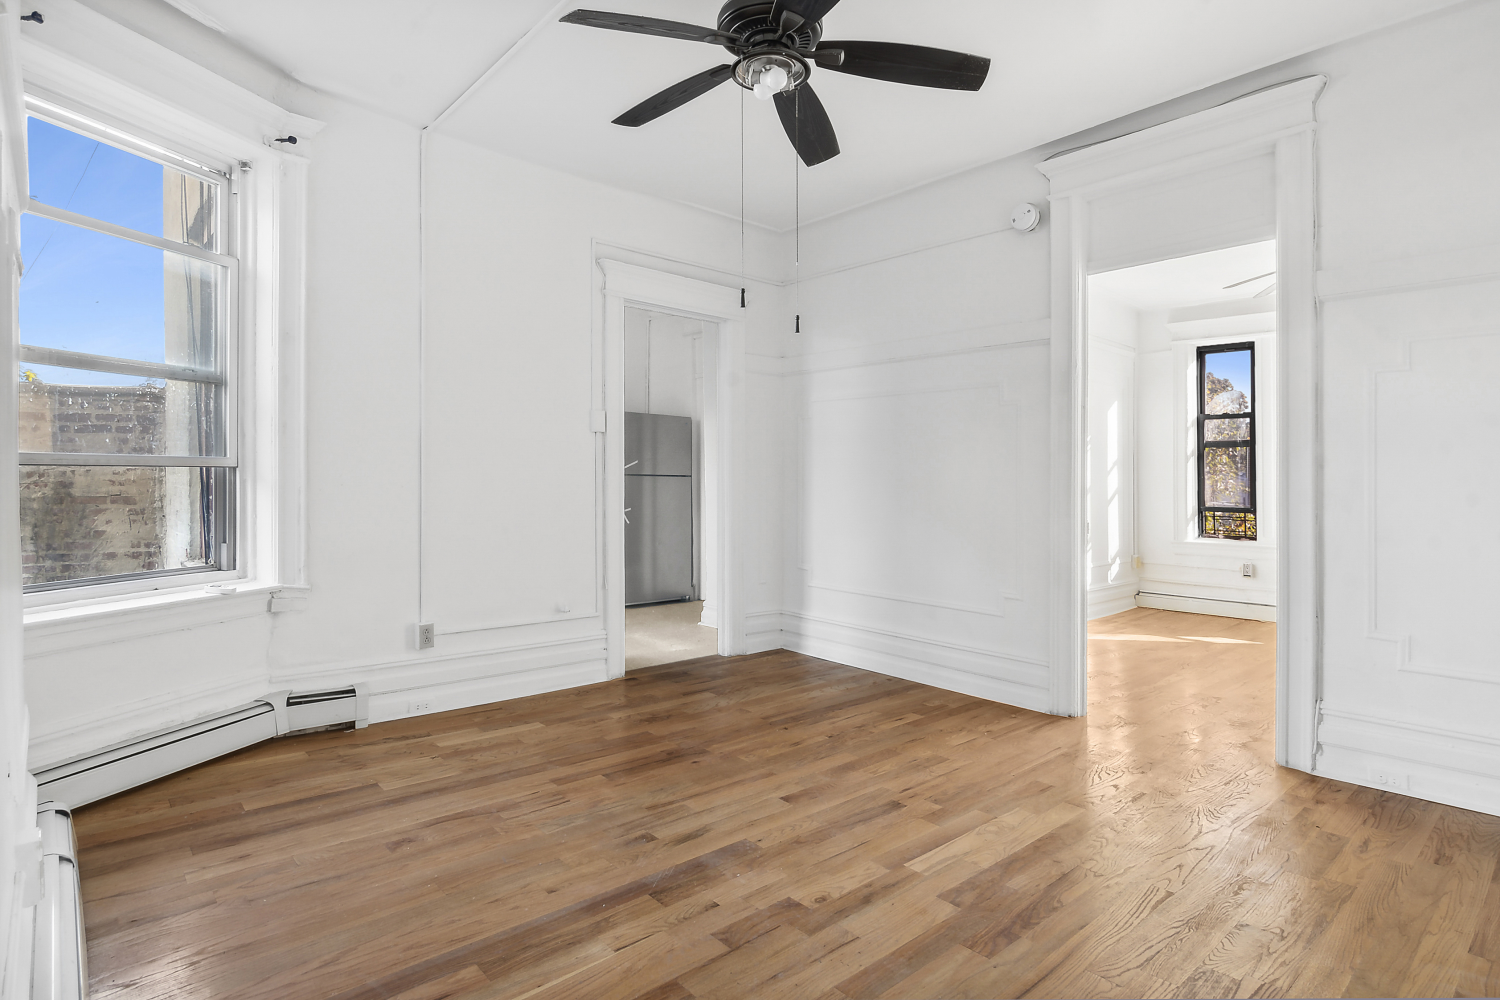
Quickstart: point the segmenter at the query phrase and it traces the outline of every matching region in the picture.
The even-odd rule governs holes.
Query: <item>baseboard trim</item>
[[[605,661],[600,657],[569,664],[554,664],[546,667],[464,680],[452,681],[381,693],[370,695],[370,720],[372,724],[501,702],[609,681]],[[422,711],[413,710],[417,703],[427,705]]]
[[[782,613],[778,611],[752,613],[747,615],[745,621],[745,641],[747,654],[756,654],[783,648],[784,636]]]
[[[1132,610],[1138,606],[1136,600],[1138,585],[1134,583],[1109,585],[1091,588],[1088,594],[1088,619],[1092,620]]]
[[[838,663],[984,699],[1043,713],[1049,708],[1049,674],[1045,663],[1000,653],[942,643],[788,611],[784,614],[784,648]]]
[[[1500,740],[1484,735],[1459,732],[1324,707],[1318,733],[1320,752],[1314,764],[1314,773],[1350,783],[1411,795],[1419,798],[1494,815],[1500,815]],[[1376,781],[1375,773],[1402,776],[1395,785]]]
[[[1272,605],[1156,593],[1141,591],[1135,597],[1136,606],[1140,607],[1207,615],[1271,622],[1275,622],[1277,609]]]

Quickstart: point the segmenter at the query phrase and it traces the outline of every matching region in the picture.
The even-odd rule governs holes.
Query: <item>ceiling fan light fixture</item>
[[[808,67],[795,54],[784,51],[761,51],[744,57],[734,68],[734,74],[737,82],[746,89],[751,90],[760,100],[768,100],[776,94],[794,90],[804,82],[808,75]]]

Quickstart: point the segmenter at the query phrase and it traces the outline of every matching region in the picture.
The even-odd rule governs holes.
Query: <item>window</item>
[[[1198,348],[1198,415],[1200,536],[1214,538],[1252,540],[1257,539],[1254,361],[1254,343]]]
[[[19,440],[23,583],[31,591],[235,569],[236,446],[233,299],[238,274],[232,237],[229,174],[39,102],[32,102],[28,122],[28,165],[31,200],[21,225]]]

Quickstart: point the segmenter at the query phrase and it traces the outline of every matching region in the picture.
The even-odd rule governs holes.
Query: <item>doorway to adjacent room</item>
[[[1277,595],[1276,246],[1274,239],[1092,274],[1087,283],[1087,429],[1085,445],[1086,544],[1084,573],[1088,588],[1089,670],[1104,686],[1091,692],[1093,701],[1130,688],[1134,676],[1145,669],[1158,685],[1197,687],[1229,669],[1246,684],[1262,684],[1268,732],[1273,704]]]
[[[627,306],[624,327],[624,472],[625,668],[629,670],[715,655],[719,650],[710,572],[704,572],[706,530],[704,485],[712,439],[705,433],[704,320]]]

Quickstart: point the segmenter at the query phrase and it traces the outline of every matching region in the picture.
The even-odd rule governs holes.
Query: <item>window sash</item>
[[[210,527],[212,548],[210,563],[202,566],[178,567],[27,584],[23,588],[23,594],[28,595],[84,589],[117,588],[131,584],[179,578],[191,581],[207,579],[222,579],[233,575],[239,563],[238,507],[238,476],[234,470],[200,462],[191,467],[215,469],[212,488],[225,500],[214,504]],[[147,466],[152,463],[136,462],[135,467]]]
[[[159,249],[183,255],[228,268],[236,263],[235,257],[202,249],[191,244],[174,241],[35,201],[27,203],[27,213],[124,239]]]
[[[93,118],[29,94],[25,98],[26,113],[60,127],[91,135],[96,139],[128,152],[155,160],[182,172],[197,176],[204,180],[221,184],[229,180],[230,174],[226,169],[196,160],[172,149],[157,144]]]
[[[22,344],[20,348],[20,360],[27,363],[149,378],[156,378],[223,385],[227,380],[220,371],[83,353],[54,348],[46,348]]]

